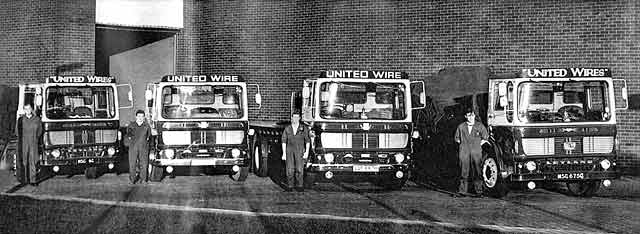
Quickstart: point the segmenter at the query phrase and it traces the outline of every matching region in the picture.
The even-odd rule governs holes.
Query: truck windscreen
[[[45,111],[47,119],[110,119],[115,118],[116,111],[113,88],[109,86],[55,86],[46,88]]]
[[[407,113],[405,99],[406,88],[404,84],[400,83],[382,83],[342,82],[326,82],[321,84],[320,89],[320,116],[325,119],[371,119],[394,120],[401,120],[407,118]]]
[[[608,84],[603,81],[565,81],[561,82],[525,82],[518,85],[518,117],[520,121],[532,123],[578,122],[593,122],[608,121],[610,117],[610,105]]]
[[[244,113],[242,104],[243,90],[241,86],[233,85],[171,85],[165,86],[162,90],[162,117],[166,119],[235,119],[243,117]]]

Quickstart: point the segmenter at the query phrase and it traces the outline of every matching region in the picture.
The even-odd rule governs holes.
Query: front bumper
[[[343,180],[354,181],[365,181],[383,179],[408,179],[408,164],[309,164],[306,168],[305,172],[313,176],[319,180],[334,181],[338,180],[343,181]],[[326,178],[326,172],[331,172],[333,178]],[[402,176],[401,178],[396,177],[398,172],[401,172]],[[370,166],[364,169],[363,166]]]
[[[558,172],[536,173],[532,173],[514,174],[510,175],[510,180],[519,182],[534,181],[555,181],[559,182],[564,181],[573,181],[594,180],[615,179],[620,177],[620,174],[616,171],[574,171],[570,172]]]
[[[150,160],[150,163],[155,166],[206,166],[227,167],[225,166],[231,167],[236,165],[242,167],[248,165],[248,160],[244,158],[186,158],[181,159],[156,159]]]

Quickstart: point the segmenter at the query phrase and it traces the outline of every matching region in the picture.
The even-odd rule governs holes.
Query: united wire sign
[[[47,78],[46,82],[49,83],[116,83],[115,78],[113,77],[91,76],[52,76]]]
[[[408,79],[407,73],[394,71],[368,71],[346,70],[329,70],[321,72],[320,78],[344,78],[367,79]]]
[[[522,78],[558,78],[581,77],[611,77],[611,73],[610,69],[606,68],[550,68],[545,68],[541,69],[522,69]]]
[[[244,81],[242,77],[235,75],[167,75],[162,78],[161,82],[185,82],[196,83],[217,82],[242,82]]]

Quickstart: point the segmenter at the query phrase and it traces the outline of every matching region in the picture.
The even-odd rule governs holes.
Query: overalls
[[[129,125],[127,131],[128,136],[132,136],[132,140],[128,151],[129,161],[129,175],[131,183],[135,182],[136,176],[136,170],[139,169],[139,177],[141,181],[146,182],[148,178],[148,167],[149,139],[151,136],[151,130],[149,125],[145,122],[142,123],[142,125],[138,125],[134,120]]]
[[[481,193],[482,187],[482,178],[481,180],[482,170],[481,166],[482,162],[482,155],[481,140],[488,140],[488,133],[485,127],[480,122],[475,122],[469,133],[468,123],[464,122],[458,126],[455,136],[455,141],[460,142],[458,155],[460,164],[461,174],[458,192],[462,192],[466,193],[468,190],[468,182],[470,175],[470,167],[473,167],[473,171],[475,175],[470,176],[474,182],[475,188],[477,193]]]
[[[34,115],[30,119],[26,115],[20,118],[20,123],[19,128],[21,135],[21,162],[23,166],[23,174],[28,183],[37,183],[36,173],[37,173],[36,165],[38,161],[39,155],[39,140],[41,136],[43,131],[42,127],[42,123],[39,117]]]
[[[306,144],[310,142],[309,130],[305,125],[299,124],[295,135],[293,131],[292,125],[287,126],[284,131],[282,135],[281,143],[286,143],[286,170],[287,180],[289,188],[294,188],[294,178],[296,183],[296,187],[303,188],[303,172],[304,164],[303,155],[305,151]]]

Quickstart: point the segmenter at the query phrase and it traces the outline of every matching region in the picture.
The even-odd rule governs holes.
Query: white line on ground
[[[25,197],[37,200],[48,200],[74,202],[88,203],[98,205],[135,208],[143,208],[173,211],[198,212],[204,213],[217,214],[239,215],[257,217],[275,217],[316,219],[342,221],[352,221],[372,223],[392,223],[402,225],[419,225],[459,229],[478,228],[488,229],[502,232],[515,233],[551,233],[574,234],[600,234],[606,232],[594,232],[557,229],[506,226],[498,225],[487,225],[481,224],[467,225],[445,222],[439,222],[419,220],[394,219],[390,218],[370,218],[341,216],[318,214],[292,213],[281,213],[257,212],[211,208],[204,208],[163,204],[122,201],[114,201],[64,196],[45,195],[23,194],[6,193],[2,192],[0,195],[12,197]]]

